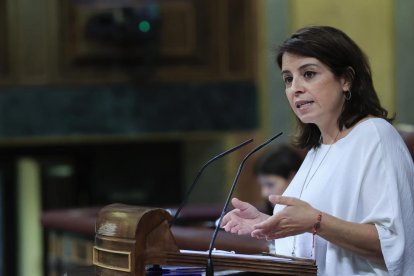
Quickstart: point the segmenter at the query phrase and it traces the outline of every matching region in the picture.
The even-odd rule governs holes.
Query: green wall
[[[290,21],[292,31],[307,25],[329,25],[339,28],[348,34],[362,49],[367,55],[371,64],[374,84],[382,103],[390,112],[394,112],[396,108],[395,77],[394,70],[395,70],[394,23],[394,1],[388,0],[351,0],[343,1],[321,0],[291,0]]]
[[[395,24],[396,58],[396,77],[397,99],[397,117],[399,122],[401,123],[414,125],[414,115],[413,106],[414,102],[413,83],[414,59],[414,1],[410,0],[395,0]]]

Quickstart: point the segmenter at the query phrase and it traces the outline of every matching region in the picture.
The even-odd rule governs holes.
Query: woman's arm
[[[319,211],[303,201],[295,198],[279,196],[270,196],[269,198],[273,204],[287,205],[284,209],[261,223],[255,225],[251,235],[257,238],[276,239],[301,234],[305,232],[312,232],[315,224],[318,220],[318,215],[321,213],[321,217],[320,226],[317,230],[317,235],[336,245],[353,252],[372,261],[380,264],[384,264],[379,237],[375,226],[371,224],[361,224],[349,222]]]
[[[353,252],[374,262],[380,264],[385,265],[377,230],[373,224],[362,224],[350,222],[340,219],[325,213],[322,213],[320,227],[317,231],[317,234],[326,240],[340,247]]]

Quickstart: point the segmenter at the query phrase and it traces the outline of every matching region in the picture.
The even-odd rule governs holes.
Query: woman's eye
[[[292,82],[293,78],[291,76],[288,76],[284,77],[284,83],[286,84],[290,84]]]
[[[308,79],[310,79],[314,77],[316,73],[312,71],[307,71],[304,73],[304,77]]]

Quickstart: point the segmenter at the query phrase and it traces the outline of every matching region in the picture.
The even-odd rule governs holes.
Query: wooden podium
[[[179,249],[169,228],[170,214],[163,209],[142,207],[119,204],[113,204],[105,207],[100,211],[96,222],[95,233],[95,242],[93,250],[93,263],[95,267],[96,275],[109,276],[140,276],[146,274],[146,266],[150,265],[206,267],[208,255],[205,251],[187,251]],[[246,271],[283,275],[316,275],[317,270],[314,262],[307,260],[294,260],[287,258],[266,257],[259,255],[243,255],[242,254],[212,254],[214,269]]]

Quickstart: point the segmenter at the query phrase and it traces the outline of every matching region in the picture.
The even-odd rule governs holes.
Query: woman
[[[298,145],[309,150],[301,167],[282,196],[270,196],[269,200],[276,205],[272,216],[261,213],[251,205],[236,199],[231,200],[235,208],[224,217],[222,227],[227,231],[240,234],[250,234],[255,238],[275,239],[276,253],[316,259],[319,275],[414,275],[414,264],[411,259],[414,255],[414,187],[414,165],[404,142],[391,124],[386,111],[380,104],[372,82],[370,67],[366,57],[357,45],[343,32],[332,27],[316,26],[301,29],[284,42],[278,52],[277,60],[285,85],[285,92],[291,107],[298,119],[300,132],[297,138]]]
[[[267,203],[266,208],[266,214],[272,214],[274,206],[268,201],[269,195],[281,195],[286,189],[301,165],[302,157],[296,149],[286,144],[281,144],[276,148],[260,157],[254,167],[254,173],[261,190],[261,195]]]

